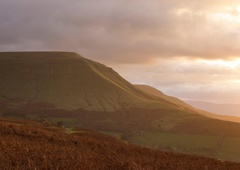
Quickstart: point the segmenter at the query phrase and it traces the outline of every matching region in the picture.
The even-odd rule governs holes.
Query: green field
[[[121,132],[107,131],[99,131],[102,133],[112,136],[116,137],[120,139],[121,139],[122,132],[121,134]]]
[[[175,134],[171,133],[149,132],[144,132],[144,135],[140,136],[141,135],[136,135],[131,138],[130,142],[142,146],[150,148],[162,150],[167,151],[198,155],[215,158],[217,159],[235,161],[240,162],[240,138],[224,137],[215,136],[195,135]]]

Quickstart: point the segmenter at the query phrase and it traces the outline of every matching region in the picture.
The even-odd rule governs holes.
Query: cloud
[[[24,51],[45,50],[74,51],[88,58],[93,59],[111,66],[131,82],[149,84],[162,89],[165,93],[186,98],[203,98],[211,94],[211,98],[219,99],[220,97],[237,100],[236,94],[239,94],[239,72],[240,64],[231,64],[232,60],[240,57],[240,3],[234,0],[203,0],[199,1],[194,0],[93,0],[69,1],[65,0],[51,1],[43,0],[39,1],[23,0],[0,0],[0,51]],[[225,65],[220,63],[230,64]]]
[[[159,60],[153,63],[145,65],[131,64],[114,65],[114,67],[122,76],[130,81],[135,84],[147,84],[157,88],[169,95],[175,96],[184,99],[190,99],[224,103],[240,103],[239,97],[240,91],[240,78],[239,74],[240,70],[240,60],[225,61],[221,60],[214,60],[200,59],[192,60],[188,58],[175,58],[174,60],[164,59]]]
[[[14,0],[9,1],[5,0],[1,0],[0,5],[0,20],[1,24],[0,33],[0,50],[4,51],[11,50],[57,50],[76,51],[83,55],[100,61],[115,62],[144,62],[158,58],[164,58],[183,56],[194,58],[227,58],[240,55],[239,39],[240,33],[240,28],[238,23],[225,20],[220,21],[214,20],[214,15],[222,12],[240,19],[239,13],[234,9],[225,10],[225,5],[232,6],[236,5],[234,1],[198,1],[182,0],[159,1],[153,0],[148,1],[140,0],[118,0],[114,1],[108,0],[92,0],[72,1],[60,0],[57,2],[43,0],[38,2],[27,0],[18,1]]]

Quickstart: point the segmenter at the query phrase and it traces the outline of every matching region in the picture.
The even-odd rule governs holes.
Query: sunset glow
[[[234,22],[232,23],[236,22],[236,23],[240,22],[240,5],[236,6],[226,6],[224,7],[220,10],[215,13],[212,14],[212,18],[213,20],[221,22],[221,21]]]
[[[240,14],[240,6],[239,4],[236,8],[236,9]]]
[[[200,170],[204,169],[215,170],[240,170],[240,0],[77,0],[73,1],[61,0],[56,1],[48,0],[0,0],[0,165],[0,169],[133,169]]]
[[[201,62],[211,66],[215,66],[224,68],[235,69],[240,69],[237,67],[240,67],[240,59],[236,59],[228,61],[224,61],[224,60],[219,59],[217,60],[209,60],[211,61],[207,60],[203,60],[197,61],[201,63]]]
[[[171,95],[181,98],[204,100],[233,103],[239,103],[240,89],[239,85],[240,61],[240,2],[223,0],[219,1],[179,1],[175,0],[167,1],[152,1],[138,0],[122,1],[118,0],[114,1],[103,0],[95,1],[76,1],[71,4],[62,1],[58,3],[44,0],[35,3],[26,0],[22,2],[14,0],[14,2],[6,1],[0,6],[1,15],[0,50],[4,51],[35,50],[75,51],[83,56],[103,63],[112,67],[132,83],[143,83],[151,85]]]

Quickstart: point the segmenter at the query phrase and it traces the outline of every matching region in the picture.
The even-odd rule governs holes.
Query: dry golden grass
[[[155,151],[127,144],[115,138],[92,131],[86,130],[82,130],[77,133],[68,134],[63,128],[47,125],[35,122],[25,121],[13,121],[0,119],[0,169],[25,169],[42,169],[72,169],[70,170],[79,169],[101,169],[99,170],[116,169],[148,170],[155,169],[178,170],[198,169],[221,170],[227,169],[230,170],[240,170],[240,164],[227,162],[223,162],[211,159],[163,152]]]

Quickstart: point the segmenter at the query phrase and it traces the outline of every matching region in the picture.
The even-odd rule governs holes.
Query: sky
[[[218,103],[240,103],[240,1],[234,0],[123,0],[74,0],[70,1],[64,0],[53,1],[45,0],[38,1],[26,0],[0,0],[0,51],[74,51],[85,57],[102,63],[113,68],[129,81],[136,84],[147,84],[155,87],[167,94],[183,99],[208,101]]]

